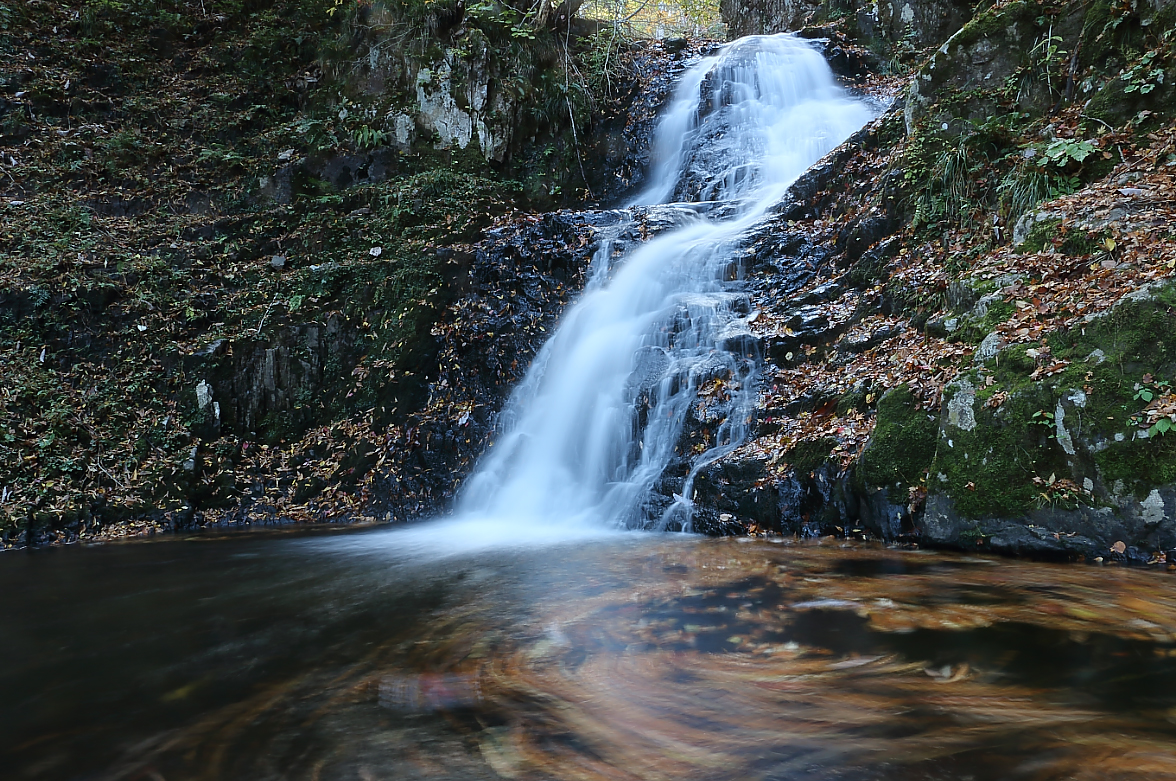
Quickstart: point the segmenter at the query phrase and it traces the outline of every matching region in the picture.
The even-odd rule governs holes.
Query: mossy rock
[[[1147,401],[1137,395],[1141,387],[1162,393],[1176,380],[1176,291],[1167,286],[1147,289],[1125,298],[1108,312],[1072,330],[1052,335],[1045,345],[1018,344],[1001,351],[989,368],[973,370],[948,389],[929,486],[932,492],[948,495],[963,518],[1019,518],[1054,501],[1034,478],[1048,483],[1050,476],[1069,478],[1090,492],[1080,500],[1119,506],[1125,495],[1143,496],[1153,489],[1176,483],[1176,435],[1146,436],[1139,420]],[[1070,362],[1063,372],[1037,381],[1032,374],[1043,360]]]
[[[919,406],[918,400],[906,385],[886,392],[879,402],[876,426],[859,464],[858,477],[868,487],[885,487],[892,502],[905,501],[908,497],[907,489],[920,483],[934,460],[939,428],[935,418]]]
[[[792,449],[788,455],[788,461],[798,476],[805,476],[821,467],[828,461],[837,442],[835,438],[825,437],[817,440],[799,442]]]
[[[1176,70],[1165,71],[1165,84],[1145,94],[1137,90],[1129,91],[1132,85],[1123,78],[1114,78],[1102,86],[1089,101],[1085,114],[1113,126],[1121,126],[1129,121],[1145,110],[1158,114],[1169,115],[1176,106],[1176,90],[1169,86],[1172,78],[1176,77]]]
[[[1025,237],[1018,245],[1017,249],[1026,253],[1034,253],[1043,251],[1047,246],[1052,246],[1054,240],[1059,234],[1059,230],[1062,222],[1061,218],[1048,218],[1035,221]]]
[[[992,333],[997,325],[1006,321],[1015,313],[1015,307],[1011,303],[1001,300],[986,304],[982,314],[964,316],[960,318],[959,326],[951,335],[953,341],[959,341],[978,345],[988,334]]]
[[[999,406],[994,409],[986,403],[993,395],[993,387],[985,387],[974,377],[963,379],[951,388],[945,404],[935,459],[930,471],[929,490],[943,492],[953,499],[960,514],[966,517],[1018,517],[1032,509],[1039,492],[1032,478],[1065,472],[1066,463],[1060,447],[1050,438],[1051,429],[1037,422],[1034,413],[1055,408],[1055,392],[1046,385],[1008,376],[1002,386],[1012,388]]]
[[[1088,439],[1104,443],[1094,455],[1103,484],[1110,489],[1119,483],[1125,490],[1140,495],[1157,486],[1176,483],[1176,434],[1141,438],[1142,427],[1132,420],[1148,403],[1137,395],[1149,376],[1148,389],[1176,381],[1176,291],[1169,285],[1143,291],[1123,299],[1109,312],[1078,328],[1050,338],[1055,355],[1073,362],[1064,380],[1077,386],[1084,384],[1087,391]]]
[[[955,110],[951,114],[982,119],[987,115],[993,115],[998,93],[1004,88],[1005,80],[1022,70],[1029,62],[1030,54],[1044,10],[1042,4],[1029,0],[1017,0],[1006,5],[987,9],[976,16],[938,49],[916,75],[911,85],[906,112],[908,133],[912,131],[918,119],[931,113],[931,109],[947,101],[959,102],[964,93],[970,94],[963,111]]]

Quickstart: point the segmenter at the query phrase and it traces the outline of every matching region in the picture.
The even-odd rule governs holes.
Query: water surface
[[[831,543],[794,544],[640,535],[451,553],[438,533],[434,547],[397,545],[399,530],[372,530],[324,537],[207,539],[2,555],[0,764],[10,778],[287,779],[978,779],[1165,778],[1176,775],[1176,603],[1168,576],[1152,572],[1039,564]]]

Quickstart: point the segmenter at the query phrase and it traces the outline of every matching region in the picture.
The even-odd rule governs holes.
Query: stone
[[[974,406],[975,400],[975,388],[967,379],[961,379],[955,383],[957,390],[948,403],[948,423],[964,431],[972,431],[976,426],[976,422]]]
[[[1056,436],[1056,440],[1066,454],[1072,456],[1076,454],[1073,438],[1064,425],[1065,411],[1063,404],[1059,401],[1056,406],[1054,420]]]
[[[1036,226],[1046,222],[1064,219],[1067,215],[1063,212],[1046,210],[1036,211],[1031,210],[1019,218],[1014,227],[1012,244],[1017,247],[1023,244]]]
[[[994,332],[987,335],[978,346],[974,356],[976,361],[982,364],[995,358],[1005,345],[1005,341],[999,333]]]
[[[1165,518],[1165,502],[1158,490],[1153,489],[1145,499],[1140,503],[1142,520],[1147,525],[1152,526],[1160,524]]]
[[[212,400],[212,389],[209,383],[205,380],[201,380],[197,385],[195,391],[198,408],[203,411],[208,407]]]

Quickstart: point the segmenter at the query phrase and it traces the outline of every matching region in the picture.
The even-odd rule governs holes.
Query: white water
[[[462,548],[581,537],[623,527],[690,529],[690,484],[697,469],[740,444],[753,403],[754,364],[717,348],[717,336],[737,319],[738,292],[725,278],[738,237],[764,216],[802,172],[872,118],[872,109],[837,86],[825,61],[810,45],[789,35],[742,38],[686,71],[656,134],[649,188],[630,207],[636,211],[659,204],[677,214],[677,227],[650,240],[610,267],[611,241],[605,237],[587,289],[540,352],[506,407],[500,435],[462,491],[455,518],[441,528],[415,532],[428,537],[439,533]],[[670,460],[699,383],[724,371],[741,385],[728,418],[717,432],[718,445],[697,458],[672,507],[648,519],[642,505]],[[728,201],[728,209],[672,204],[673,200]],[[637,399],[648,398],[647,424],[640,425]]]

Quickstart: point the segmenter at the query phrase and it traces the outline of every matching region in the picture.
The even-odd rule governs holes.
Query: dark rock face
[[[450,505],[462,481],[497,433],[499,410],[555,326],[558,317],[584,285],[603,235],[615,236],[610,256],[595,260],[606,263],[621,256],[634,245],[675,224],[674,213],[656,207],[632,211],[561,212],[525,217],[507,226],[492,230],[476,245],[462,284],[463,291],[432,330],[437,343],[436,370],[428,375],[428,399],[392,436],[380,452],[388,454],[384,467],[377,472],[378,509],[393,519],[404,519],[445,510]],[[650,350],[647,369],[651,377],[665,356]]]
[[[710,55],[717,46],[712,42],[691,42],[684,39],[671,39],[666,41],[640,44],[642,48],[632,55],[633,80],[618,87],[616,103],[624,109],[605,117],[594,127],[585,143],[589,148],[584,160],[592,160],[593,164],[584,168],[593,199],[605,205],[617,203],[640,190],[648,173],[655,131],[662,109],[671,96],[682,71],[699,57]]]
[[[217,398],[226,400],[221,405],[222,422],[232,430],[245,434],[256,432],[270,421],[281,420],[284,428],[291,431],[301,429],[312,419],[308,413],[316,397],[334,377],[329,372],[338,371],[350,372],[359,356],[354,346],[359,330],[340,315],[332,315],[322,323],[310,323],[286,327],[268,341],[234,345],[232,357],[222,381],[216,383]]]
[[[1176,490],[1165,488],[1155,490],[1141,502],[1125,502],[1119,507],[1083,507],[1073,510],[1043,508],[1032,511],[1024,518],[970,518],[960,514],[950,497],[938,495],[929,498],[921,524],[921,539],[927,544],[953,548],[971,548],[1053,560],[1094,559],[1100,558],[1138,563],[1148,563],[1154,551],[1164,551],[1176,556],[1176,514],[1170,509],[1176,506]]]
[[[987,11],[936,50],[911,83],[907,96],[906,119],[909,134],[922,119],[938,126],[946,125],[949,133],[960,124],[960,116],[970,119],[988,116],[999,103],[988,93],[997,90],[1004,80],[1029,63],[1030,51],[1038,35],[1036,6],[1026,3],[1016,3],[1005,9]],[[1053,99],[1043,83],[1020,91],[1017,97],[1017,109],[1038,113],[1048,108]],[[1083,22],[1081,9],[1073,7],[1056,21],[1057,31],[1081,29]],[[950,111],[936,110],[944,98],[963,92],[971,94],[962,106]]]

